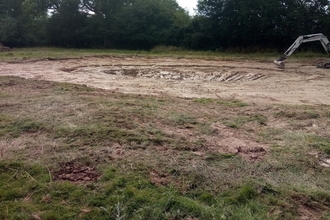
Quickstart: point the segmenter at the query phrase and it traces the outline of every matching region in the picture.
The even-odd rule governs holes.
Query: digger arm
[[[284,52],[285,57],[288,57],[303,43],[316,41],[320,41],[323,47],[329,56],[330,52],[330,45],[329,41],[327,37],[321,33],[318,34],[315,34],[305,35],[298,37],[294,43],[289,47],[285,53]]]
[[[273,62],[279,66],[284,67],[284,63],[283,61],[288,57],[302,44],[307,42],[320,41],[323,47],[329,56],[330,56],[330,43],[328,39],[324,34],[320,33],[316,34],[311,34],[307,35],[299,36],[295,41],[287,50],[284,54],[284,56],[282,56],[278,59]]]

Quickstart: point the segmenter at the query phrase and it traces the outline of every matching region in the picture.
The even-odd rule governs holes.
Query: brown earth
[[[56,173],[54,177],[54,180],[65,180],[78,183],[83,183],[97,180],[99,176],[100,176],[95,169],[95,167],[91,167],[86,165],[82,165],[73,161],[72,161],[65,163],[61,164],[61,169],[57,172]]]
[[[236,60],[231,61],[158,57],[160,58],[119,56],[110,56],[108,57],[88,57],[73,59],[58,59],[29,60],[14,62],[0,62],[0,75],[9,75],[55,81],[75,83],[124,93],[161,95],[165,94],[178,97],[232,98],[239,99],[249,103],[307,104],[330,104],[330,70],[316,68],[317,60],[306,63],[288,61],[285,69],[280,69],[270,61]]]

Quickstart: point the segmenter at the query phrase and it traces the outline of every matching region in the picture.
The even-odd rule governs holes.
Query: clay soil
[[[271,60],[267,61],[239,60],[214,60],[156,57],[158,58],[126,56],[111,56],[107,57],[88,57],[73,59],[55,59],[28,60],[13,62],[0,62],[0,75],[9,75],[53,81],[76,83],[98,88],[124,93],[137,94],[166,95],[190,98],[234,98],[249,103],[255,103],[264,104],[268,103],[277,104],[307,104],[311,105],[330,104],[330,70],[315,68],[318,61],[302,62],[288,62],[285,69],[281,69],[274,65]]]

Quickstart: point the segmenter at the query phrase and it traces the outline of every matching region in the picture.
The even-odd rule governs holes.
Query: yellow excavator
[[[287,50],[284,54],[284,55],[280,57],[276,60],[274,60],[274,64],[275,64],[281,68],[285,68],[285,65],[284,60],[288,58],[300,45],[307,42],[320,41],[323,47],[329,56],[330,56],[330,43],[328,39],[324,34],[320,33],[316,34],[312,34],[299,36],[295,41]],[[326,68],[326,69],[330,68],[330,62],[327,62],[325,63],[322,62],[317,65],[318,68]]]

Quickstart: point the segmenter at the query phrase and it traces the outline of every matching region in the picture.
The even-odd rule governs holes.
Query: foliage
[[[53,45],[65,47],[81,47],[86,46],[87,37],[84,31],[86,25],[86,21],[87,15],[79,11],[79,6],[80,0],[62,0],[56,4],[56,9],[53,14],[49,20],[47,28],[48,38]]]
[[[182,9],[179,9],[177,3],[172,0],[164,0],[160,1],[148,0],[137,0],[132,5],[132,7],[125,7],[120,15],[122,19],[118,22],[117,31],[118,29],[117,45],[125,48],[146,49],[150,49],[158,45],[165,45],[169,44],[173,46],[180,44],[180,28],[185,25],[189,18]]]
[[[225,50],[250,51],[261,51],[268,48],[285,50],[299,35],[323,32],[325,35],[330,34],[330,14],[327,0],[283,0],[279,1],[259,0],[198,0],[197,15],[191,16],[173,0],[38,0],[0,0],[0,41],[7,46],[13,47],[50,45],[54,46],[78,48],[87,48],[91,47],[137,49],[148,50],[160,45],[181,47],[191,49],[220,51]],[[318,50],[323,48],[311,45]]]
[[[211,37],[216,42],[213,46],[220,48],[236,47],[243,48],[259,46],[264,47],[275,47],[280,48],[291,43],[297,36],[310,33],[316,33],[321,32],[328,33],[324,22],[329,20],[328,5],[327,0],[317,0],[317,1],[303,0],[305,1],[295,0],[269,1],[265,0],[199,0],[198,5],[198,9],[201,16],[207,18],[210,28]]]
[[[41,0],[37,1],[29,0],[0,0],[0,41],[4,42],[7,46],[25,46],[44,45],[46,42],[45,38],[47,17],[46,15],[47,7],[47,0]]]

